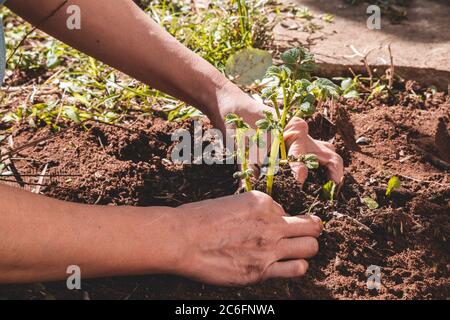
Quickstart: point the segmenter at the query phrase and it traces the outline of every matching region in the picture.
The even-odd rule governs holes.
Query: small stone
[[[369,144],[371,140],[369,138],[363,137],[361,137],[357,139],[356,142],[358,144]]]
[[[342,259],[341,259],[337,256],[336,256],[334,264],[334,268],[337,269],[338,269],[343,266],[343,262]]]

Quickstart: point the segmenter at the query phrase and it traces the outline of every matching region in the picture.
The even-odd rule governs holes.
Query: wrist
[[[120,217],[114,225],[115,233],[119,233],[123,238],[119,237],[111,243],[113,247],[111,251],[112,260],[118,269],[113,272],[113,274],[172,274],[177,273],[180,262],[184,249],[183,239],[181,236],[182,224],[178,218],[176,209],[168,207],[150,207],[146,208],[138,207],[117,207],[116,209]],[[116,231],[120,228],[120,232]]]
[[[264,111],[269,111],[275,114],[274,109],[257,101],[238,87],[229,81],[220,91],[218,94],[219,109],[221,113],[222,118],[231,113],[239,115],[246,122],[251,126],[254,127],[256,122],[264,117]]]

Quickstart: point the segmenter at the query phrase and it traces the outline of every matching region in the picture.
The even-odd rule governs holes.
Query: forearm
[[[253,103],[252,99],[248,97],[215,68],[205,60],[197,55],[180,43],[149,17],[130,0],[114,0],[114,5],[111,5],[111,0],[70,0],[54,15],[42,24],[43,19],[64,2],[63,0],[9,0],[6,5],[20,15],[46,32],[64,42],[80,50],[155,88],[167,93],[199,108],[208,115],[215,125],[222,126],[223,117],[229,112],[234,111],[229,101],[231,96]],[[70,5],[78,5],[81,10],[81,30],[69,30],[66,26],[68,15],[65,8]]]
[[[66,272],[68,265],[78,265],[81,269],[81,277],[86,278],[100,276],[161,273],[176,273],[177,262],[181,252],[177,244],[183,239],[177,229],[178,224],[172,209],[164,207],[138,208],[130,207],[94,206],[70,203],[32,194],[28,192],[0,185],[0,283],[28,282],[63,279],[68,276]]]

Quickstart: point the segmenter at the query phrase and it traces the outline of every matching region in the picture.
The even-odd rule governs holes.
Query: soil
[[[325,229],[320,239],[321,251],[310,262],[310,269],[306,277],[289,280],[271,280],[258,285],[239,288],[224,288],[205,285],[173,276],[147,276],[84,280],[80,291],[68,291],[64,282],[27,285],[0,285],[0,298],[13,299],[296,299],[450,299],[450,265],[448,240],[450,235],[450,200],[449,141],[450,99],[442,93],[431,95],[411,81],[401,88],[402,92],[393,98],[369,101],[353,100],[324,104],[310,121],[310,135],[315,138],[332,141],[343,158],[346,166],[345,181],[332,202],[321,199],[321,188],[327,177],[323,168],[311,172],[304,187],[295,181],[288,167],[282,167],[275,179],[273,197],[292,214],[317,214],[325,223]],[[12,138],[16,147],[46,136],[46,141],[22,150],[13,163],[21,175],[41,173],[47,165],[47,174],[62,175],[43,182],[42,193],[63,200],[102,205],[135,205],[140,206],[161,205],[176,206],[183,203],[232,194],[237,191],[238,186],[232,175],[236,168],[230,165],[184,165],[172,163],[170,155],[174,145],[170,138],[172,132],[180,127],[193,131],[192,120],[177,123],[154,119],[138,119],[133,123],[114,126],[93,122],[71,127],[59,135],[47,128],[34,129],[24,124],[14,127]],[[369,290],[366,284],[368,277],[366,270],[371,266],[380,266],[381,288]],[[394,191],[389,198],[385,194],[387,182],[393,174],[401,178],[401,188]],[[369,196],[379,204],[378,209],[371,209],[361,200]],[[264,180],[255,183],[257,189],[265,190]],[[417,94],[425,94],[427,99],[419,100]]]

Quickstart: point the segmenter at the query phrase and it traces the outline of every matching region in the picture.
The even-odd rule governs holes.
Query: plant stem
[[[241,35],[244,39],[244,42],[247,43],[247,37],[249,33],[248,18],[248,9],[246,5],[245,0],[237,0],[237,3],[240,21],[240,27]],[[248,44],[251,45],[251,43]]]
[[[246,174],[245,181],[245,187],[247,192],[253,191],[252,190],[252,185],[250,179],[251,178],[247,175]],[[243,167],[243,171],[246,172],[247,172],[248,168],[248,163],[247,159],[248,153],[248,149],[246,149],[244,158]]]
[[[278,156],[279,151],[280,143],[283,139],[280,140],[280,136],[279,132],[276,132],[273,143],[271,147],[271,152],[270,152],[268,168],[267,173],[266,191],[268,195],[272,195],[274,176],[276,163]]]
[[[238,147],[237,153],[239,158],[240,158],[242,165],[242,171],[246,173],[249,168],[247,159],[248,153],[248,149],[245,144],[245,135],[243,134],[244,130],[237,127],[236,131],[236,135],[237,149]],[[252,189],[251,180],[250,182],[250,177],[246,176],[244,180],[245,180],[245,187],[247,192],[251,191]]]
[[[272,99],[272,103],[276,112],[276,114],[279,120],[281,118],[281,114],[279,108],[277,100],[277,97],[273,97]]]
[[[281,150],[281,154],[282,160],[287,160],[287,151],[285,143],[283,134],[286,124],[287,116],[289,108],[289,103],[285,85],[282,85],[283,99],[283,112],[280,121],[281,128],[281,132],[279,134],[279,138],[281,146],[280,145]]]

